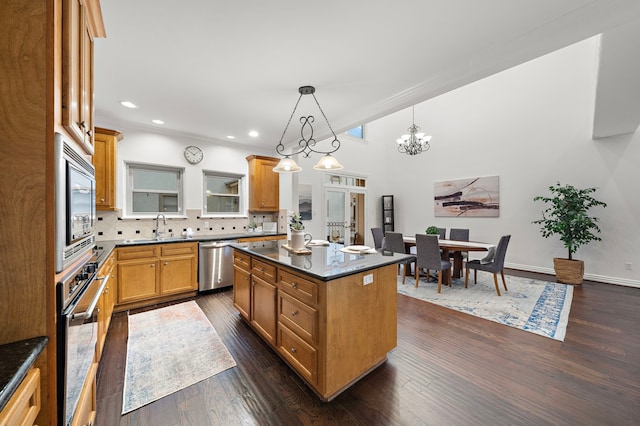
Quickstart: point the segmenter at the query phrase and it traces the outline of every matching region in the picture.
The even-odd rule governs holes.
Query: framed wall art
[[[500,205],[499,192],[499,176],[489,176],[487,177],[478,177],[437,182],[434,183],[434,213],[436,217],[499,217],[499,209]]]

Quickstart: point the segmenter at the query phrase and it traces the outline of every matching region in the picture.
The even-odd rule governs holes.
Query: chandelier
[[[339,149],[340,143],[328,120],[314,94],[315,90],[314,86],[303,86],[298,89],[300,95],[296,103],[280,140],[276,148],[276,152],[283,157],[273,170],[276,172],[299,172],[302,168],[290,157],[294,155],[301,154],[306,158],[310,156],[312,152],[324,154],[313,168],[317,170],[338,170],[344,168],[331,154]],[[333,139],[330,144],[332,149],[324,151],[315,148],[317,143],[313,135],[314,131],[312,125],[315,119],[313,115],[303,116],[299,119],[301,124],[300,139],[296,148],[289,154],[284,154],[285,148],[282,142],[300,101],[303,95],[312,95],[333,136]]]
[[[412,125],[407,129],[410,134],[404,134],[396,140],[398,144],[398,151],[413,156],[428,150],[430,147],[429,143],[432,137],[420,131],[420,127],[415,124],[415,106],[412,106],[412,112],[413,116]]]

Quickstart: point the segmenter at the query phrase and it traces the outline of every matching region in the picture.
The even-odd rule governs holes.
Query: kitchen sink
[[[165,242],[182,241],[193,240],[190,238],[185,237],[179,236],[181,237],[172,237],[150,238],[126,239],[122,241],[122,244],[141,244],[154,243]]]

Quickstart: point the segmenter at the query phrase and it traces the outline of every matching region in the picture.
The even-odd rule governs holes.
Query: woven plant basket
[[[577,285],[582,284],[584,272],[584,262],[581,260],[572,260],[561,258],[553,258],[557,282],[561,283]]]

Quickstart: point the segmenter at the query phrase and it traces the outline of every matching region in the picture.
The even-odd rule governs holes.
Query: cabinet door
[[[165,295],[194,290],[197,290],[196,267],[196,261],[194,256],[185,256],[181,257],[165,258],[161,259],[161,294]]]
[[[88,154],[93,154],[93,40],[88,25],[86,8],[82,0],[63,0],[63,38],[62,85],[62,123],[72,137],[85,148]]]
[[[123,263],[119,263],[117,267],[118,289],[118,304],[148,299],[159,296],[160,292],[159,260],[153,259],[151,260],[142,260]]]
[[[121,138],[121,133],[107,129],[95,128],[93,164],[95,168],[96,190],[96,206],[97,210],[116,210],[116,147],[117,143]]]
[[[254,327],[268,342],[275,346],[276,332],[276,294],[277,296],[276,286],[271,284],[264,280],[256,276],[252,275],[251,279],[252,283],[251,288],[251,323]]]
[[[234,264],[234,267],[233,305],[245,319],[249,320],[250,316],[250,300],[251,296],[250,273]]]
[[[279,210],[279,174],[272,170],[278,163],[277,159],[268,157],[250,156],[247,159],[249,163],[249,211],[254,211],[273,212]]]

